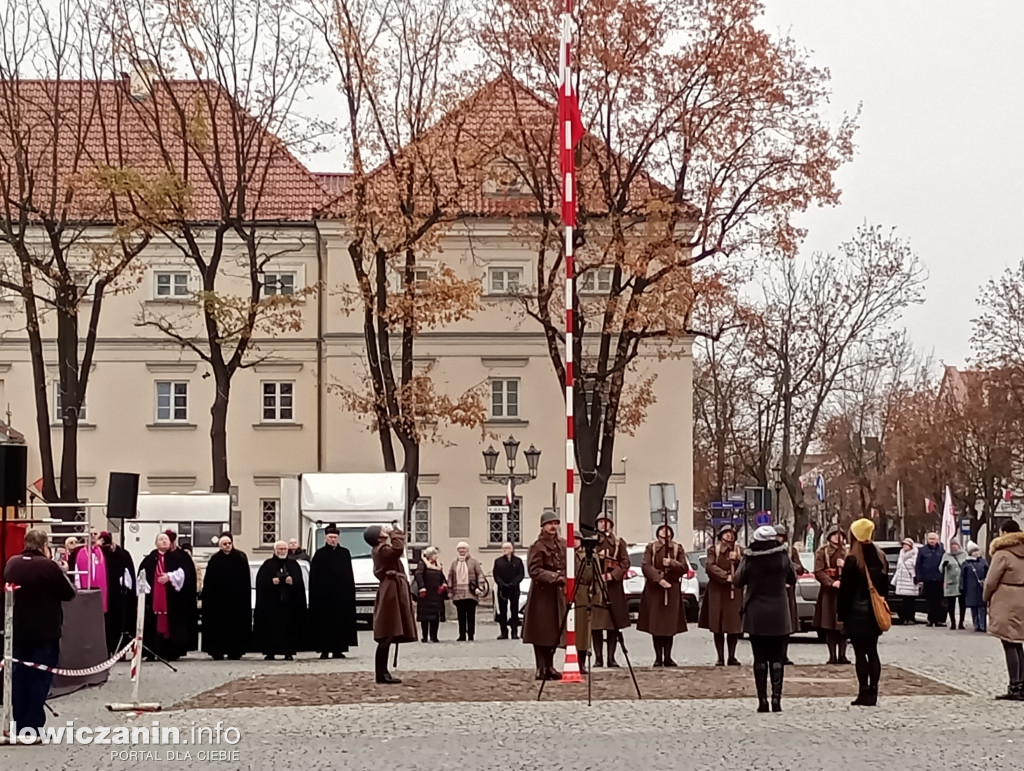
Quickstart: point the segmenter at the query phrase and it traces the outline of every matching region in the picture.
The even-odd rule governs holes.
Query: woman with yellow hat
[[[876,619],[869,585],[884,599],[889,587],[887,558],[872,542],[874,524],[871,520],[862,518],[850,525],[851,546],[843,567],[837,601],[838,616],[854,649],[856,670],[859,683],[859,694],[852,705],[876,706],[881,668],[877,647],[882,631]]]

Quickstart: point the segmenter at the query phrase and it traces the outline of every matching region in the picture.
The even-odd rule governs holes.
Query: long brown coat
[[[374,640],[378,642],[389,640],[398,643],[417,641],[417,635],[408,578],[401,560],[405,550],[405,536],[401,531],[393,531],[388,541],[381,542],[373,548],[372,555],[375,576],[379,582],[374,610],[373,623]]]
[[[548,536],[542,533],[530,548],[527,559],[527,574],[532,579],[525,610],[522,637],[524,643],[547,647],[564,647],[564,621],[567,604],[565,594],[566,562],[566,541],[558,536]]]
[[[842,631],[842,625],[837,616],[838,589],[832,587],[839,580],[841,573],[840,559],[845,562],[847,551],[846,546],[833,547],[830,542],[816,550],[814,568],[815,577],[820,585],[812,625],[818,629],[833,631]]]
[[[662,540],[647,544],[642,561],[642,571],[646,580],[641,600],[637,626],[638,631],[646,632],[654,636],[673,636],[687,631],[687,627],[681,582],[689,567],[685,552],[678,543],[671,540],[667,548]],[[663,588],[659,582],[664,579],[670,583],[670,589]],[[667,557],[671,561],[666,568],[664,561]]]
[[[799,616],[796,601],[796,585],[787,585],[792,628],[794,633],[800,632]],[[795,574],[799,577],[807,572],[802,563],[798,550],[794,547],[790,547],[790,559],[793,565]]]
[[[705,595],[701,600],[698,627],[709,630],[717,634],[742,634],[741,610],[742,606],[742,592],[735,589],[729,580],[740,560],[733,560],[731,554],[732,548],[723,551],[724,541],[709,548],[706,561],[706,569],[709,579]],[[742,549],[735,545],[737,555],[742,556]]]
[[[983,597],[988,605],[988,633],[1006,642],[1024,642],[1024,533],[1016,532],[1003,535],[993,540],[990,546],[991,562],[984,586]]]
[[[574,608],[576,647],[580,651],[586,651],[590,650],[591,634],[591,621],[593,617],[594,606],[602,602],[600,598],[600,589],[594,578],[594,570],[592,565],[584,567],[583,562],[584,552],[582,548],[577,548],[575,558],[575,599]]]
[[[623,584],[626,575],[631,565],[626,542],[622,539],[609,534],[604,534],[595,551],[595,558],[602,569],[611,578],[605,580],[606,596],[593,611],[590,627],[595,631],[624,629],[630,626],[628,607]]]

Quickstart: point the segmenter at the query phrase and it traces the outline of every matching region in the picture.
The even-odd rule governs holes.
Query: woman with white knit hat
[[[475,633],[475,621],[478,599],[483,592],[484,576],[480,563],[469,555],[469,544],[461,540],[456,547],[458,557],[451,565],[448,575],[448,585],[457,612],[459,631],[458,641],[473,641]]]

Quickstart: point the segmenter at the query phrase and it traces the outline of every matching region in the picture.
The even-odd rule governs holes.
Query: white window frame
[[[398,266],[389,270],[389,280],[390,290],[392,294],[401,295],[404,291],[404,266]],[[427,282],[432,278],[435,268],[432,264],[418,263],[414,268],[414,282]]]
[[[420,497],[415,502],[410,513],[406,518],[406,526],[405,530],[408,535],[410,545],[423,546],[430,545],[431,515],[431,497]]]
[[[154,269],[152,273],[152,286],[151,299],[158,301],[171,302],[182,302],[190,300],[192,295],[193,285],[191,272],[187,268],[170,266]],[[170,276],[170,285],[171,293],[166,295],[160,295],[159,290],[160,277],[165,275]],[[185,275],[185,294],[178,294],[174,291],[178,285],[175,277]]]
[[[522,497],[516,495],[513,504],[508,512],[500,514],[491,514],[488,510],[487,517],[487,540],[488,546],[500,546],[507,541],[515,545],[521,545],[523,533],[522,526]],[[487,501],[487,507],[505,505],[505,496],[488,496]],[[496,533],[491,524],[501,517],[500,533]]]
[[[295,423],[295,381],[289,380],[263,380],[260,385],[260,423]],[[268,418],[266,412],[268,408],[266,401],[268,396],[267,391],[267,386],[273,386],[274,390],[272,395],[274,403],[270,408],[274,414]],[[285,396],[289,398],[291,403],[288,407],[281,404]],[[289,386],[290,394],[282,394],[282,386]],[[291,413],[287,417],[282,414],[286,409]]]
[[[489,380],[490,389],[489,410],[490,420],[506,420],[517,421],[522,420],[522,380],[518,378],[496,377]],[[515,383],[515,404],[514,408],[515,414],[510,414],[509,393],[509,383]],[[495,410],[495,400],[496,386],[501,383],[501,404],[500,415]]]
[[[602,502],[602,514],[610,517],[612,521],[617,523],[616,515],[617,513],[617,496],[606,496]]]
[[[609,267],[597,267],[585,271],[578,281],[577,288],[577,292],[581,295],[606,295],[610,293],[612,285],[613,269]]]
[[[189,381],[177,380],[156,380],[154,386],[154,419],[156,423],[164,424],[187,423],[189,412]],[[166,384],[170,386],[169,392],[168,417],[160,418],[160,384]],[[185,385],[184,395],[185,399],[185,416],[180,418],[175,416],[177,409],[174,402],[178,385]]]
[[[262,275],[262,289],[261,296],[265,298],[278,295],[294,297],[301,288],[299,284],[299,272],[295,269],[290,268],[286,269],[276,269],[264,271]],[[278,292],[277,281],[283,276],[291,277],[291,292]],[[272,288],[274,291],[267,291]]]
[[[487,272],[487,294],[493,296],[506,296],[516,294],[526,285],[526,268],[521,265],[501,265],[499,266],[489,266]],[[514,273],[519,275],[514,289],[510,289],[508,278]],[[495,287],[496,278],[501,275],[501,287]]]
[[[279,539],[281,520],[281,513],[280,498],[261,498],[260,503],[260,547],[272,547]],[[272,522],[273,529],[268,531],[267,526]]]
[[[54,381],[53,385],[54,393],[53,403],[54,407],[54,423],[62,423],[63,417],[61,399],[61,390],[59,381]],[[79,423],[87,423],[87,402],[84,401],[79,411]]]

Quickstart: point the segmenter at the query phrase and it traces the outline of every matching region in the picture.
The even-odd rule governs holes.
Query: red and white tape
[[[17,659],[11,659],[15,663],[19,663],[27,667],[37,669],[57,675],[68,677],[83,677],[98,673],[111,668],[116,662],[122,658],[129,649],[133,649],[136,640],[132,640],[123,649],[116,653],[107,661],[89,668],[81,669],[63,669],[36,663],[28,662],[24,662]],[[4,662],[0,659],[0,669],[4,667]]]

